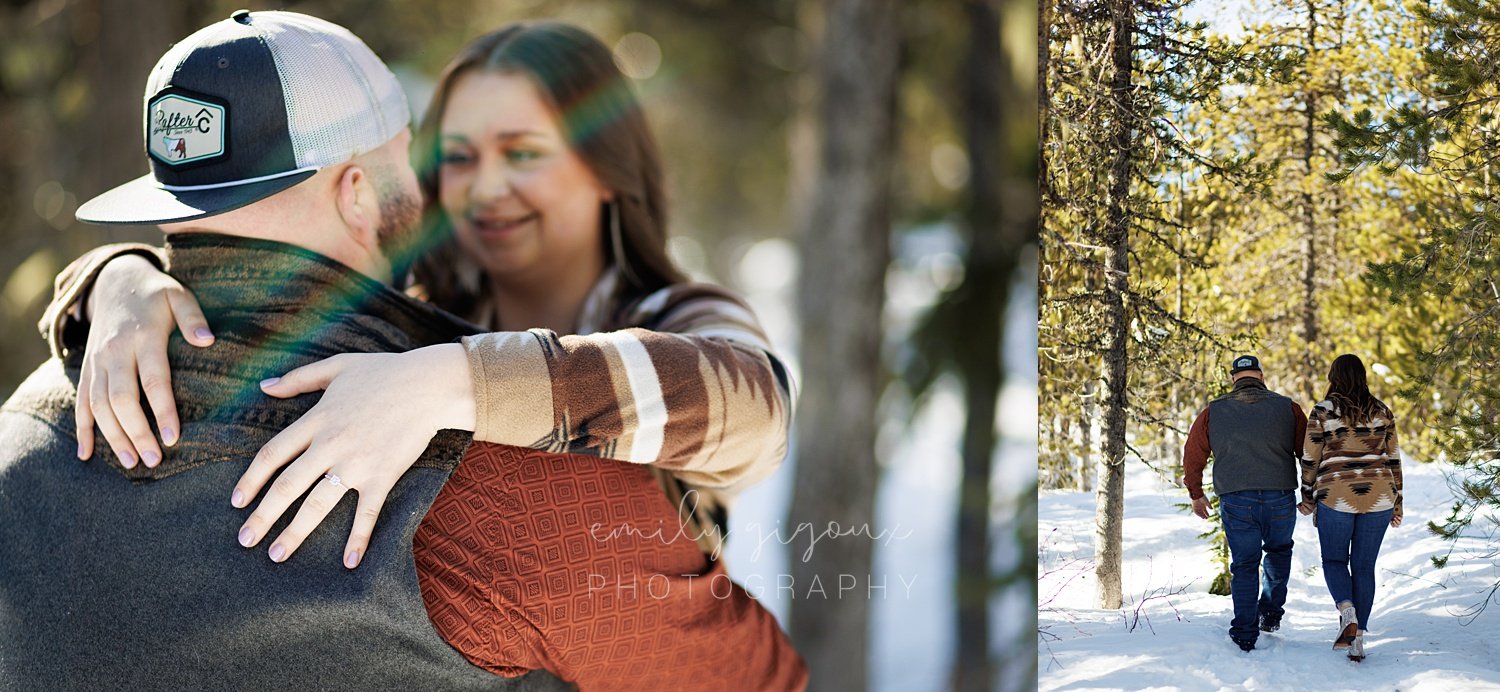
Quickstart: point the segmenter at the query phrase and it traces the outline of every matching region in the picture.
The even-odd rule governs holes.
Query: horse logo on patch
[[[172,154],[176,159],[180,160],[186,158],[186,138],[177,138],[165,137],[164,144],[168,152]]]
[[[193,162],[206,161],[227,154],[226,137],[227,106],[211,102],[208,97],[198,98],[183,93],[176,88],[150,101],[147,112],[148,150],[151,156],[161,162],[173,166]]]

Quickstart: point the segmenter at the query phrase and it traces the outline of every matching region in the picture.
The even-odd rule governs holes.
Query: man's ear
[[[360,165],[348,165],[340,175],[337,181],[337,209],[351,237],[362,246],[368,248],[378,248],[378,230],[380,222],[378,200],[369,176]]]

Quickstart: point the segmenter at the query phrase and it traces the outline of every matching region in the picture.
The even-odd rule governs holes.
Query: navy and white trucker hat
[[[1257,357],[1253,355],[1243,355],[1238,357],[1232,362],[1231,367],[1230,374],[1233,375],[1243,371],[1251,370],[1260,371],[1261,367],[1260,363]]]
[[[241,9],[226,20],[205,27],[173,46],[152,69],[145,91],[145,141],[152,172],[99,195],[78,209],[77,219],[96,224],[155,224],[192,220],[228,212],[276,194],[312,177],[320,167],[339,164],[386,144],[410,124],[410,115],[405,95],[393,74],[360,39],[343,27],[306,15],[281,11],[251,12]]]

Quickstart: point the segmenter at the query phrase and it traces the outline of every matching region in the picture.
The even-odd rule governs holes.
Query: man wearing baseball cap
[[[81,221],[105,224],[159,224],[189,221],[234,211],[309,181],[318,173],[386,147],[405,159],[404,139],[410,117],[404,93],[385,65],[356,37],[343,28],[309,16],[283,12],[249,12],[241,9],[228,19],[206,27],[173,46],[152,69],[146,87],[145,145],[152,172],[87,201],[76,213]]]
[[[259,380],[335,353],[403,350],[452,341],[473,331],[472,326],[393,291],[391,252],[415,227],[418,189],[406,156],[409,116],[406,100],[392,74],[362,41],[340,26],[296,13],[241,11],[182,40],[162,57],[146,82],[144,136],[152,172],[91,200],[77,211],[80,219],[97,223],[160,223],[168,233],[165,255],[175,277],[193,289],[220,332],[211,349],[172,340],[173,386],[184,422],[179,441],[157,465],[126,463],[102,449],[92,464],[75,461],[74,416],[80,353],[53,359],[34,372],[0,411],[0,678],[0,687],[200,689],[225,684],[238,688],[329,688],[562,689],[566,685],[543,670],[508,679],[474,664],[436,633],[425,606],[413,561],[413,534],[465,451],[468,435],[442,430],[385,500],[385,517],[358,571],[316,558],[272,565],[261,551],[245,551],[232,540],[243,516],[227,502],[227,492],[261,445],[311,407],[313,397],[274,399],[259,394]],[[339,555],[342,537],[326,530],[309,536],[303,551]],[[333,510],[334,523],[351,524],[355,504],[349,496]]]
[[[1296,516],[1297,463],[1306,426],[1305,413],[1295,401],[1267,389],[1258,357],[1242,354],[1230,362],[1231,391],[1207,404],[1192,424],[1183,455],[1184,483],[1192,499],[1193,513],[1208,520],[1211,508],[1203,490],[1203,473],[1212,454],[1214,488],[1219,498],[1220,512],[1231,557],[1231,593],[1234,613],[1229,632],[1231,640],[1243,651],[1253,651],[1260,632],[1278,631],[1284,614]]]

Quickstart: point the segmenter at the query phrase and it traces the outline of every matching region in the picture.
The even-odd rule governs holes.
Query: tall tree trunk
[[[1096,509],[1096,545],[1095,550],[1098,606],[1114,610],[1122,605],[1121,569],[1124,486],[1124,466],[1126,447],[1128,319],[1125,302],[1128,283],[1129,229],[1133,220],[1129,197],[1135,154],[1132,137],[1136,121],[1133,75],[1133,47],[1135,24],[1134,0],[1110,0],[1112,26],[1109,128],[1110,163],[1108,169],[1104,249],[1106,270],[1104,356],[1104,431]]]
[[[800,278],[802,384],[798,427],[795,487],[791,510],[792,525],[859,527],[873,524],[876,477],[877,403],[884,378],[880,355],[885,274],[890,260],[890,186],[895,135],[896,91],[900,44],[895,0],[831,0],[826,7],[819,71],[819,164],[809,211],[801,230],[801,254],[810,261]],[[788,630],[810,667],[812,689],[866,689],[869,599],[839,593],[849,578],[870,579],[873,541],[857,538],[820,541],[805,561],[794,546],[791,572],[798,592],[813,594],[794,603]]]
[[[1316,292],[1316,278],[1319,270],[1318,255],[1318,238],[1313,196],[1311,186],[1322,181],[1314,177],[1315,138],[1317,131],[1316,122],[1319,98],[1317,86],[1310,77],[1304,91],[1304,138],[1302,156],[1305,177],[1302,182],[1301,207],[1301,223],[1303,231],[1302,321],[1303,361],[1300,365],[1298,378],[1302,395],[1309,401],[1316,401],[1319,343],[1318,302]],[[1310,57],[1318,52],[1316,41],[1318,24],[1315,0],[1307,0],[1307,50]]]

